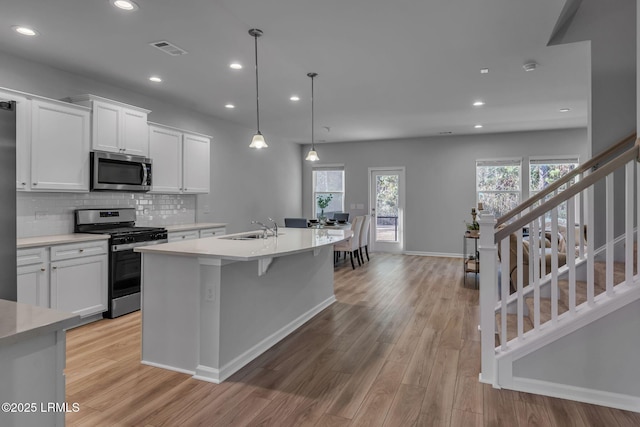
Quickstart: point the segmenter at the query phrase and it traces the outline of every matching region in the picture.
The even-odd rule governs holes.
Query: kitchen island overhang
[[[198,379],[220,383],[334,302],[333,271],[333,245],[350,237],[352,231],[323,229],[283,229],[278,237],[271,236],[266,239],[237,240],[233,237],[247,235],[244,233],[143,247],[135,250],[142,253],[142,363],[171,370],[188,373]]]

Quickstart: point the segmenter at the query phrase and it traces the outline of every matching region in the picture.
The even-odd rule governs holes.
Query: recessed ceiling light
[[[234,109],[235,107],[235,105],[229,103],[225,105],[225,108],[230,109]]]
[[[559,111],[563,113],[568,112],[571,110],[568,108],[561,108]]]
[[[480,71],[481,74],[487,74],[489,73],[489,69],[487,68],[482,68]]]
[[[473,106],[477,107],[482,106],[486,105],[485,104],[485,102],[480,100],[473,102]]]
[[[477,125],[474,125],[474,128],[478,129],[483,128],[483,125],[479,124],[475,124]]]
[[[229,67],[233,69],[238,70],[243,68],[242,64],[234,62],[229,65]]]
[[[134,11],[139,9],[139,7],[136,3],[131,0],[110,0],[110,2],[113,6],[122,10],[129,11]]]
[[[149,80],[153,82],[158,83],[162,82],[162,79],[160,77],[156,76],[152,76],[148,78],[150,79]]]
[[[294,95],[290,97],[290,100],[293,101],[298,101],[300,100],[299,96],[295,95]]]
[[[12,28],[18,33],[22,35],[29,36],[35,36],[39,35],[38,31],[32,28],[24,26],[13,26]]]

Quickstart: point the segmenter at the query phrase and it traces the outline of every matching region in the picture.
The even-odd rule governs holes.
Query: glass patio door
[[[371,225],[371,246],[374,251],[400,253],[404,250],[403,220],[404,206],[404,168],[370,168],[370,212],[372,216]]]

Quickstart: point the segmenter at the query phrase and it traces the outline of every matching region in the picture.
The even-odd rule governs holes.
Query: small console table
[[[463,252],[464,274],[464,282],[465,286],[468,273],[473,273],[475,281],[474,282],[476,289],[478,286],[478,276],[480,269],[478,245],[479,233],[476,231],[463,234]],[[468,244],[470,239],[474,243]]]

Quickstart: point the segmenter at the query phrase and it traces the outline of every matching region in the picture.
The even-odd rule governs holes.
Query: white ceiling
[[[449,131],[458,134],[578,127],[586,126],[588,83],[586,48],[578,45],[546,46],[565,0],[193,0],[136,0],[141,9],[130,14],[113,8],[108,0],[2,0],[0,19],[0,50],[85,75],[255,128],[254,39],[246,32],[251,28],[261,28],[265,35],[258,40],[260,83],[261,129],[267,138],[304,143],[310,142],[310,80],[305,74],[316,71],[315,90],[316,139],[329,142],[430,136]],[[150,42],[168,40],[190,53],[174,58],[150,46]],[[33,25],[41,34],[37,38],[24,38],[11,30],[12,25]],[[534,59],[539,69],[526,73],[521,65]],[[233,61],[241,61],[245,69],[236,72],[227,66]],[[146,80],[153,73],[165,80],[159,85]],[[471,105],[478,98],[487,103],[479,109]],[[302,99],[295,104],[288,99],[294,93]],[[237,105],[233,111],[223,107],[228,102]],[[572,108],[567,114],[558,112],[561,107]],[[472,127],[478,122],[485,126],[478,131]],[[487,75],[479,72],[483,67],[491,69]]]

